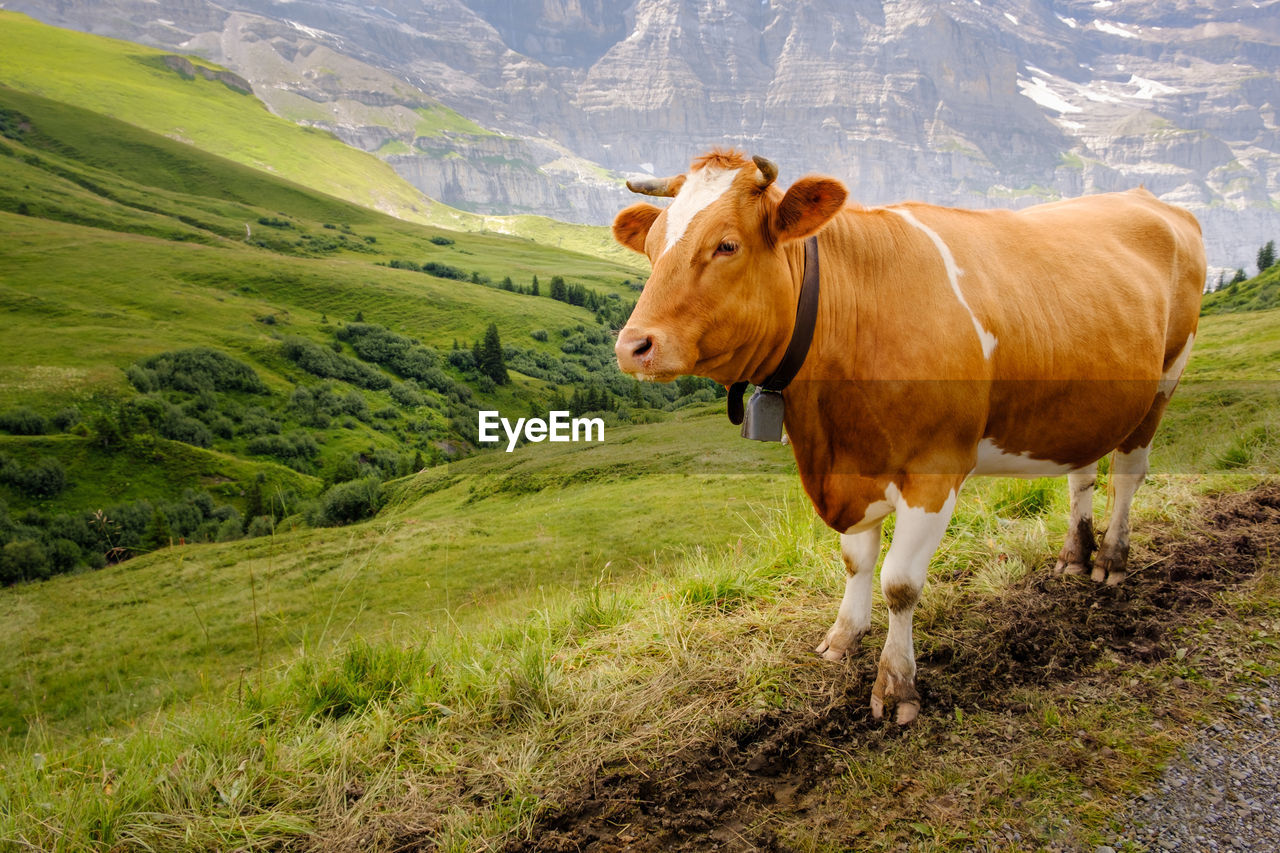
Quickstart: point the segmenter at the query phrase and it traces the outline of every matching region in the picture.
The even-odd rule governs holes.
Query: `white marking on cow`
[[[740,171],[707,167],[690,174],[672,203],[666,210],[666,242],[663,253],[670,250],[683,236],[695,216],[722,196],[731,186]]]
[[[1134,495],[1144,481],[1148,468],[1150,446],[1133,449],[1130,453],[1115,452],[1111,468],[1111,485],[1115,496],[1107,531],[1094,568],[1093,579],[1099,581],[1105,580],[1110,585],[1116,585],[1124,579],[1125,574],[1123,565],[1129,551],[1130,525],[1130,512]]]
[[[1098,463],[1096,461],[1079,469],[1069,472],[1067,476],[1070,496],[1070,507],[1068,531],[1062,554],[1056,566],[1055,573],[1066,572],[1070,574],[1082,573],[1088,556],[1085,552],[1081,528],[1083,522],[1088,521],[1087,531],[1092,531],[1093,511],[1093,496],[1096,483]],[[1072,560],[1071,564],[1066,562],[1067,554]],[[1085,535],[1092,535],[1086,531]]]
[[[1180,379],[1189,358],[1194,340],[1194,334],[1190,334],[1186,342],[1173,363],[1162,375],[1158,388],[1158,393],[1166,397],[1171,397]]]
[[[1001,449],[992,439],[984,438],[979,443],[977,449],[977,460],[970,476],[993,476],[1031,478],[1059,476],[1068,473],[1072,470],[1070,466],[1050,460],[1033,458],[1029,453],[1009,453]]]
[[[916,668],[912,631],[912,623],[915,601],[903,606],[900,598],[905,591],[912,591],[917,598],[925,582],[930,561],[942,540],[956,504],[957,494],[953,489],[940,511],[932,512],[908,505],[895,487],[891,487],[889,495],[896,505],[895,533],[881,570],[881,586],[887,600],[899,599],[898,608],[890,607],[887,639],[879,663],[880,674],[876,681],[891,695],[895,695],[900,686],[909,687],[912,695]],[[898,723],[910,722],[919,710],[917,701],[913,708],[899,705]],[[873,690],[872,711],[877,718],[882,714],[884,695],[877,696]]]
[[[846,586],[835,622],[816,651],[828,660],[839,661],[871,627],[872,581],[880,549],[881,525],[877,524],[859,533],[839,535],[846,568]]]
[[[922,223],[911,212],[898,208],[891,207],[886,209],[896,213],[931,239],[943,260],[953,292],[960,303],[969,314],[980,341],[985,359],[990,359],[993,351],[998,342],[995,335],[985,329],[966,300],[959,286],[959,277],[964,273],[958,266],[948,246],[935,231]]]

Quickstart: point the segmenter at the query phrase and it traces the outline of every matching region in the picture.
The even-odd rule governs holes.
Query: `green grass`
[[[1152,452],[1152,469],[1183,473],[1201,473],[1231,469],[1246,469],[1261,473],[1280,471],[1280,373],[1280,309],[1264,311],[1203,316],[1191,360],[1165,418]]]
[[[0,496],[14,512],[21,506],[64,512],[92,511],[113,504],[180,496],[185,488],[204,489],[222,503],[240,504],[244,485],[261,472],[267,477],[265,488],[311,495],[319,490],[320,481],[275,463],[243,458],[174,441],[160,440],[104,450],[91,440],[73,435],[24,437],[0,436],[0,453],[26,466],[43,457],[56,458],[71,474],[68,489],[51,502],[28,501],[9,486],[0,484]]]
[[[448,134],[460,134],[480,137],[497,135],[442,104],[434,104],[428,107],[419,107],[415,111],[420,118],[414,130],[415,136],[432,136]]]
[[[175,139],[192,141],[227,158],[308,185],[339,198],[349,198],[365,206],[401,215],[425,213],[431,202],[395,174],[384,162],[342,144],[328,133],[301,128],[270,114],[255,97],[236,92],[220,82],[197,77],[185,79],[159,62],[165,51],[45,26],[17,13],[0,12],[0,76],[9,86],[110,115],[119,116],[140,127]]]
[[[316,598],[332,637],[300,639],[262,671],[251,643],[236,655],[242,672],[220,688],[205,685],[198,703],[140,715],[131,727],[80,735],[43,720],[2,760],[0,836],[53,850],[135,845],[156,849],[268,848],[302,840],[383,850],[414,836],[455,851],[491,847],[521,834],[540,808],[553,808],[592,775],[660,770],[672,755],[706,741],[727,743],[771,714],[802,716],[841,707],[847,671],[813,664],[807,652],[835,609],[840,571],[831,540],[792,483],[760,506],[738,543],[702,548],[654,569],[584,573],[577,596],[525,583],[517,608],[480,608],[455,620],[389,620],[377,634],[334,610],[335,603],[391,581],[391,570],[375,565],[398,548],[395,532],[368,533],[364,546],[383,550],[341,589]],[[956,851],[1007,828],[1029,839],[1106,843],[1110,817],[1194,729],[1170,726],[1212,711],[1223,687],[1259,668],[1280,672],[1280,658],[1247,627],[1280,619],[1273,576],[1229,595],[1230,612],[1194,626],[1179,641],[1197,649],[1193,656],[1138,666],[1103,655],[1097,665],[1056,686],[1018,688],[1012,713],[966,704],[945,715],[928,714],[901,736],[860,726],[831,756],[834,768],[800,812],[778,806],[773,829],[804,850],[856,839],[867,850],[909,845]],[[984,510],[994,480],[967,491],[949,540],[970,543],[941,553],[916,619],[921,655],[949,645],[970,654],[999,654],[999,639],[984,628],[988,614],[1017,608],[1009,592],[1046,561],[1063,530],[1061,494],[1044,511],[1006,525]],[[265,565],[263,552],[232,568],[243,587],[256,572],[261,624],[274,631],[291,542],[284,541]],[[212,644],[226,643],[217,613],[203,606],[219,572],[167,558],[169,587],[188,586],[188,607]],[[190,670],[211,679],[201,660],[172,653],[155,681],[107,666],[139,703],[163,703]],[[1177,477],[1152,482],[1139,506],[1147,530],[1173,505],[1175,521],[1196,508],[1198,495]],[[139,652],[118,639],[138,618],[140,603],[118,604],[90,639],[111,649],[113,662]],[[5,614],[34,638],[9,654],[24,660],[29,686],[48,613],[23,605]],[[238,633],[252,636],[254,615],[243,601]],[[947,669],[966,665],[960,655],[928,676],[945,683]],[[867,647],[855,667],[866,670],[875,654]],[[876,635],[884,632],[883,603],[877,603]],[[185,637],[170,632],[162,640],[179,649]],[[1036,555],[1022,563],[1021,541]]]
[[[17,701],[2,712],[0,727],[21,740],[30,719],[44,731],[65,733],[117,725],[175,698],[219,694],[243,667],[257,672],[258,654],[275,663],[299,648],[326,649],[346,637],[453,630],[456,625],[484,625],[503,612],[519,611],[544,595],[550,600],[604,577],[629,578],[658,571],[670,556],[694,542],[711,548],[746,536],[756,507],[781,495],[793,478],[786,448],[764,448],[733,440],[733,429],[719,412],[702,412],[668,423],[608,431],[604,445],[529,446],[511,454],[493,453],[451,464],[393,484],[392,507],[372,522],[350,528],[280,530],[274,538],[227,545],[194,545],[144,556],[92,574],[69,576],[0,592],[0,606],[16,629],[0,640],[0,657],[9,662],[0,680]]]

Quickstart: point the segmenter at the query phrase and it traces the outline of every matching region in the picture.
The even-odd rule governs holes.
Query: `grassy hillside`
[[[1233,313],[1266,310],[1280,306],[1280,265],[1275,265],[1254,277],[1238,283],[1227,285],[1205,297],[1202,307],[1202,313],[1207,314]]]
[[[639,410],[672,405],[679,394],[715,395],[707,388],[641,388],[612,369],[611,329],[623,322],[635,294],[628,269],[519,238],[452,232],[412,225],[80,108],[0,86],[0,333],[7,343],[0,378],[0,543],[0,576],[5,582],[101,561],[101,553],[137,553],[168,540],[230,536],[233,515],[248,532],[255,517],[318,512],[316,502],[340,483],[395,477],[475,448],[477,409],[525,413],[555,407],[599,411],[617,424]],[[158,373],[153,360],[223,358],[197,368],[249,372],[251,390]],[[492,327],[507,369],[500,384],[477,362],[474,348]],[[100,509],[125,526],[126,549],[89,516]],[[365,515],[381,500],[371,485]]]
[[[490,231],[534,238],[566,249],[590,253],[638,269],[624,250],[612,244],[607,229],[563,224],[536,217],[485,217],[454,210],[425,197],[377,157],[345,145],[328,133],[297,125],[271,114],[256,97],[231,84],[182,71],[166,63],[166,51],[48,26],[21,14],[0,10],[0,82],[9,88],[41,96],[116,119],[337,198],[410,221],[466,231]],[[217,73],[223,71],[194,56],[184,60]],[[159,159],[151,167],[158,176],[165,173],[166,161]],[[266,198],[260,206],[274,207]]]

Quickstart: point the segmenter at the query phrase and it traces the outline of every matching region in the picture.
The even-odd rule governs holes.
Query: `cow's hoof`
[[[837,624],[830,629],[822,642],[816,647],[815,651],[826,660],[834,662],[840,661],[855,648],[865,633],[847,629]]]
[[[908,725],[917,718],[920,710],[920,699],[912,681],[888,674],[882,666],[873,687],[870,704],[873,719],[879,720],[883,718],[886,703],[892,705],[896,704],[896,721],[898,725]]]
[[[1060,559],[1055,567],[1054,572],[1055,575],[1073,575],[1071,576],[1083,575],[1089,571],[1088,566],[1078,562],[1066,562]]]
[[[1116,557],[1102,556],[1096,561],[1092,576],[1094,581],[1101,583],[1105,582],[1109,586],[1116,586],[1123,582],[1127,575],[1126,567],[1127,563],[1127,547]]]

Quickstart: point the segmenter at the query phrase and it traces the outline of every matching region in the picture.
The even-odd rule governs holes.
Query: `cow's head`
[[[639,378],[664,382],[685,374],[707,376],[726,385],[744,379],[759,381],[780,360],[793,326],[800,272],[787,245],[817,232],[844,204],[847,193],[841,182],[825,177],[803,177],[783,193],[774,183],[778,168],[764,158],[749,159],[738,152],[716,150],[693,161],[688,175],[627,183],[632,191],[675,199],[664,209],[644,202],[626,208],[615,217],[612,233],[621,244],[648,256],[653,272],[625,328],[621,331],[615,349],[621,370]]]

